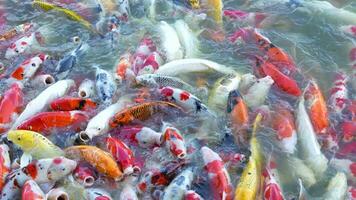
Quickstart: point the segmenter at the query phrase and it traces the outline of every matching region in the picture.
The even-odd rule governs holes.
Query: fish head
[[[47,176],[49,180],[51,180],[56,181],[66,176],[72,172],[76,168],[77,164],[77,162],[73,160],[68,159],[64,157],[58,157],[54,158],[49,168],[48,167]]]
[[[34,180],[27,180],[23,186],[22,191],[22,198],[25,199],[29,198],[34,199],[45,199],[45,195],[44,193],[38,185]]]
[[[9,131],[7,137],[7,139],[11,141],[15,144],[23,149],[27,149],[33,147],[36,142],[35,135],[34,137],[33,132],[29,131],[21,130],[15,130],[13,131]]]
[[[135,134],[135,139],[139,144],[142,147],[148,148],[161,145],[163,141],[162,141],[163,139],[162,134],[155,131],[149,128],[143,127],[141,130],[136,133]]]

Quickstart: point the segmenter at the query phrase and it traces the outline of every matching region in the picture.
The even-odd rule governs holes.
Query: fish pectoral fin
[[[26,166],[30,163],[32,162],[32,155],[31,155],[27,153],[23,153],[23,154],[20,159],[20,167],[22,168]]]

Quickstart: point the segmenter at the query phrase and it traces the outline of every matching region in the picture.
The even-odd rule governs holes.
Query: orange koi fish
[[[63,111],[82,110],[86,110],[95,109],[97,105],[95,102],[90,99],[79,98],[69,97],[63,97],[65,98],[60,98],[55,100],[50,104],[50,108],[53,110],[58,111]]]

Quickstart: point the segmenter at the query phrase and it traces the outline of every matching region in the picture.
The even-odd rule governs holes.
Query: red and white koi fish
[[[341,26],[340,29],[342,32],[352,37],[355,37],[356,39],[356,25],[348,25],[344,26]]]
[[[307,87],[304,96],[306,101],[307,107],[306,105],[309,115],[310,119],[313,125],[316,134],[325,134],[327,129],[329,126],[328,115],[327,106],[322,93],[319,88],[315,81],[311,81]]]
[[[78,163],[77,167],[74,169],[73,174],[74,179],[82,185],[86,187],[89,187],[93,185],[97,177],[94,170],[90,167],[89,166],[84,164],[85,163]]]
[[[349,187],[348,188],[348,193],[346,198],[350,199],[351,200],[355,200],[356,198],[356,188],[351,186]]]
[[[47,88],[43,91],[35,98],[29,102],[24,110],[18,118],[17,118],[12,127],[12,129],[15,129],[26,120],[33,116],[34,115],[48,108],[48,106],[52,101],[65,95],[75,84],[73,80],[69,79],[65,80],[63,80],[59,81]]]
[[[34,25],[33,23],[23,23],[25,24],[21,24],[14,27],[1,34],[0,35],[0,41],[3,41],[10,40],[17,36],[21,34],[27,33]]]
[[[129,137],[132,141],[140,146],[140,147],[145,148],[152,148],[156,147],[161,146],[161,145],[163,141],[163,135],[160,133],[155,131],[150,128],[146,127],[130,126],[124,126],[121,130],[120,134],[128,132],[130,136]]]
[[[212,191],[212,195],[214,199],[219,200],[231,200],[233,197],[233,192],[231,183],[229,175],[219,155],[209,148],[205,146],[201,148],[201,151],[204,162],[204,167],[205,169],[208,173],[210,182],[210,186]]]
[[[49,58],[49,56],[41,53],[41,54],[38,55],[33,57],[26,60],[18,67],[16,69],[11,75],[12,78],[19,81],[27,81],[32,78],[39,68],[42,63],[47,59]]]
[[[11,169],[11,162],[9,154],[9,147],[5,144],[1,144],[0,147],[0,191],[1,191],[5,184],[5,179],[9,173]]]
[[[277,87],[283,91],[291,95],[296,96],[300,96],[302,93],[296,81],[290,77],[282,73],[275,65],[270,62],[266,61],[261,61],[257,59],[256,62],[256,66],[258,70],[262,71],[264,75],[270,76],[274,81]]]
[[[175,156],[181,159],[185,158],[187,154],[187,150],[184,139],[182,135],[179,130],[173,127],[168,124],[164,124],[162,128],[163,137],[163,141],[166,145],[170,152]]]
[[[339,73],[335,75],[333,86],[330,91],[329,101],[329,105],[332,111],[333,112],[339,114],[343,111],[346,106],[346,105],[348,98],[348,91],[346,87],[347,81],[347,76],[343,72],[339,72]]]
[[[121,168],[125,175],[129,175],[133,173],[138,173],[142,170],[139,167],[134,165],[135,161],[135,159],[134,155],[132,151],[125,143],[118,139],[111,137],[107,137],[106,140],[106,146],[108,150],[114,158]]]
[[[301,157],[305,162],[313,171],[316,175],[316,177],[321,177],[327,168],[328,160],[320,150],[320,146],[317,140],[315,132],[304,105],[304,98],[305,97],[301,96],[296,111],[296,125],[298,133],[298,138],[299,150]]]
[[[174,178],[170,184],[165,189],[163,194],[162,195],[161,199],[164,200],[180,200],[184,198],[185,194],[190,187],[191,187],[194,176],[193,172],[191,168],[188,168],[181,172],[178,176]]]
[[[53,129],[58,129],[58,128],[62,129],[65,128],[76,129],[80,128],[83,124],[84,123],[88,121],[89,119],[88,115],[83,112],[79,111],[57,111],[53,112],[44,112],[37,114],[25,121],[20,125],[16,128],[19,130],[29,130],[46,134],[50,134]]]
[[[13,83],[10,88],[4,93],[0,99],[0,133],[2,133],[9,129],[11,127],[11,123],[15,120],[18,114],[19,114],[24,102],[23,101],[24,95],[22,91],[22,85],[17,83]]]
[[[86,191],[86,199],[89,200],[112,200],[112,198],[108,192],[102,189],[96,188],[88,188]]]
[[[345,121],[341,123],[341,128],[342,138],[344,142],[349,142],[354,140],[356,136],[356,120],[352,120],[354,121]]]
[[[89,79],[84,79],[81,83],[78,89],[78,96],[83,98],[87,98],[92,97],[95,95],[95,85],[94,81],[93,81]]]
[[[258,27],[259,27],[261,23],[267,16],[268,15],[264,13],[252,12],[247,12],[240,10],[224,10],[223,13],[224,16],[236,21],[240,21],[241,22],[246,23],[251,26]]]
[[[149,55],[146,58],[143,63],[143,68],[136,74],[138,75],[149,74],[153,74],[164,62],[162,58],[159,53],[155,51],[156,52],[153,52]]]
[[[22,200],[45,200],[46,198],[46,196],[39,186],[36,182],[32,180],[27,180],[29,181],[26,181],[22,188]]]
[[[264,199],[267,200],[283,200],[285,199],[282,193],[282,190],[279,184],[279,180],[278,173],[276,168],[276,164],[274,161],[270,161],[268,165],[263,173],[264,178],[264,182],[263,186],[264,190],[263,195],[264,193]]]
[[[294,153],[296,149],[297,139],[297,134],[294,122],[294,118],[293,115],[290,110],[281,106],[277,106],[275,109],[274,117],[272,119],[272,127],[276,132],[277,133],[276,137],[278,146],[284,151],[290,154]]]
[[[31,33],[30,35],[24,36],[18,40],[13,43],[12,42],[6,51],[5,56],[6,59],[10,59],[21,54],[22,54],[30,48],[36,41],[37,43],[36,33]]]
[[[203,200],[203,199],[199,194],[192,190],[189,190],[185,193],[184,200]]]
[[[148,56],[152,53],[157,50],[155,45],[151,38],[147,37],[144,37],[140,42],[140,43],[134,55],[133,54],[132,68],[133,72],[137,75],[142,68],[143,70],[144,64],[144,62]]]
[[[97,105],[95,102],[88,98],[86,99],[82,98],[68,97],[64,97],[55,100],[51,102],[50,107],[52,110],[57,111],[65,111],[82,110],[86,110],[95,109]]]
[[[119,59],[117,64],[113,68],[115,80],[119,83],[121,83],[125,80],[129,80],[135,77],[135,75],[131,68],[132,68],[131,61],[131,55],[129,54],[123,54]]]
[[[159,93],[163,96],[164,99],[170,102],[174,103],[183,108],[186,112],[190,113],[199,114],[197,115],[211,114],[206,105],[203,104],[201,100],[197,97],[186,91],[177,88],[169,87],[164,87],[159,89]]]
[[[330,164],[331,166],[339,171],[343,172],[347,175],[348,179],[355,183],[356,183],[356,162],[354,162],[348,159],[341,159],[333,158],[330,160]]]
[[[147,172],[142,175],[137,185],[137,190],[141,193],[145,192],[155,187],[166,186],[170,183],[180,170],[186,163],[185,162],[175,161],[170,161],[172,162],[162,164],[162,167],[155,167],[148,170]]]

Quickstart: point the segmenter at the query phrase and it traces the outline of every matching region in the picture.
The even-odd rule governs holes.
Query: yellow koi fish
[[[218,25],[222,25],[223,21],[223,4],[222,0],[203,0],[202,3],[203,4],[205,9],[207,9],[207,14],[208,16],[213,18]]]
[[[64,155],[64,152],[58,147],[52,143],[52,142],[42,135],[36,132],[24,130],[13,130],[8,132],[7,139],[11,141],[22,149],[25,153],[29,154],[35,159],[50,158],[62,156]]]
[[[261,185],[261,174],[262,156],[260,152],[260,146],[257,140],[256,135],[257,128],[262,119],[262,115],[258,114],[255,120],[253,127],[252,137],[250,141],[251,149],[251,155],[248,163],[241,176],[240,181],[235,191],[235,200],[255,200],[257,197],[259,189]]]

